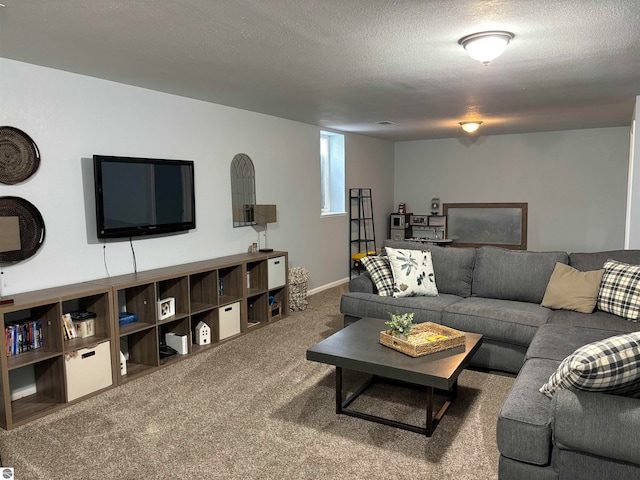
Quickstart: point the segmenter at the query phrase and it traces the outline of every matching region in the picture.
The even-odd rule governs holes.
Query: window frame
[[[346,215],[346,186],[345,179],[346,175],[345,158],[345,135],[326,131],[320,131],[320,140],[319,144],[320,150],[320,185],[321,193],[320,197],[321,205],[321,217],[341,215]]]
[[[330,156],[329,152],[330,148],[330,136],[323,132],[321,132],[320,139],[320,151],[321,173],[321,214],[327,214],[331,213],[331,173]]]

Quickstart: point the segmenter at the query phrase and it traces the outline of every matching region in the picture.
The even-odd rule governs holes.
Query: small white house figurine
[[[197,325],[195,329],[195,337],[194,342],[199,345],[209,345],[211,342],[211,331],[209,326],[202,321],[200,321]]]
[[[121,350],[120,353],[120,370],[121,376],[123,376],[127,375],[127,371],[126,358],[123,352]]]

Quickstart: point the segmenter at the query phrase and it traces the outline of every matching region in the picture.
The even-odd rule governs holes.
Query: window
[[[344,135],[322,131],[320,133],[320,156],[321,178],[321,214],[325,215],[341,213],[345,213],[345,165],[344,142]]]
[[[329,136],[321,133],[320,142],[321,177],[321,212],[326,213],[330,212],[330,178],[329,171],[330,173],[329,156]]]

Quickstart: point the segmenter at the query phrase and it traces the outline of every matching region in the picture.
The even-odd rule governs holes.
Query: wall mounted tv
[[[192,161],[123,157],[93,155],[97,232],[98,238],[121,238],[186,231],[195,227],[194,165]]]

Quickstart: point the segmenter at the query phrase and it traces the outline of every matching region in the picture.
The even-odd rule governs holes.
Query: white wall
[[[415,213],[428,213],[430,198],[439,196],[443,203],[487,202],[528,202],[528,250],[561,250],[571,252],[584,252],[623,248],[624,239],[629,140],[629,127],[610,128],[492,136],[483,136],[454,139],[400,142],[395,145],[395,166],[394,181],[395,203],[406,202],[409,210]]]
[[[629,161],[629,174],[627,196],[626,228],[625,237],[625,247],[629,249],[640,249],[640,133],[637,128],[640,117],[640,95],[636,99],[630,136]]]
[[[0,58],[0,124],[19,128],[31,136],[40,149],[42,160],[37,174],[19,185],[0,185],[0,196],[19,196],[33,203],[42,214],[46,225],[46,239],[38,253],[29,259],[3,268],[3,295],[105,277],[104,252],[111,276],[134,271],[129,241],[107,241],[106,247],[96,239],[90,160],[94,154],[186,159],[195,161],[197,228],[188,233],[154,238],[133,239],[138,271],[243,252],[258,237],[254,227],[233,228],[231,214],[230,164],[235,153],[246,153],[253,159],[256,172],[257,202],[278,205],[278,222],[267,227],[269,247],[289,252],[290,266],[304,266],[311,272],[310,289],[340,281],[348,276],[348,216],[320,219],[319,127],[10,60]],[[392,206],[393,143],[356,135],[346,135],[347,187],[362,180],[376,190],[380,217]]]

